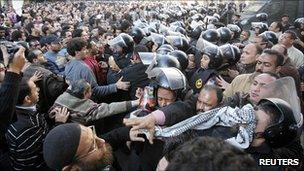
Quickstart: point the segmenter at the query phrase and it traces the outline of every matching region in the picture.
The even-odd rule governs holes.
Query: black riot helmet
[[[166,41],[171,44],[171,45],[179,50],[181,50],[185,52],[190,48],[189,42],[188,41],[185,37],[179,36],[166,36]]]
[[[227,28],[229,28],[233,33],[232,39],[236,39],[239,38],[240,35],[242,30],[241,29],[238,25],[234,24],[229,24],[228,23]]]
[[[186,89],[186,83],[187,85],[186,78],[182,72],[178,69],[173,67],[165,68],[160,67],[156,67],[147,73],[149,78],[151,78],[154,83],[159,87],[175,91],[181,90],[182,91]]]
[[[165,37],[163,35],[155,33],[151,33],[149,37],[149,39],[150,37],[153,43],[158,45],[158,47],[161,46],[161,45],[166,43]]]
[[[223,59],[221,52],[218,46],[208,46],[204,48],[202,52],[204,54],[202,55],[207,55],[209,57],[210,61],[208,65],[208,69],[216,69],[220,67],[222,65]]]
[[[252,22],[251,24],[253,29],[258,29],[258,34],[260,34],[266,31],[268,31],[268,25],[266,23],[260,22]]]
[[[205,19],[203,18],[205,17],[201,14],[197,14],[199,13],[195,14],[191,17],[194,21],[197,21]]]
[[[201,26],[200,25],[196,27],[191,31],[190,36],[192,38],[198,40],[200,35],[201,35],[202,31],[206,30]]]
[[[295,29],[296,28],[302,30],[304,30],[304,17],[300,18],[297,18],[294,22]]]
[[[179,61],[174,57],[170,55],[165,55],[157,54],[155,61],[157,61],[152,65],[154,65],[153,68],[158,67],[166,67],[164,68],[170,67],[174,67],[180,69],[181,69]]]
[[[201,37],[209,42],[216,44],[218,41],[220,37],[220,36],[217,30],[213,29],[209,29],[203,32],[202,33]]]
[[[266,22],[268,18],[268,14],[266,13],[260,13],[256,15],[256,19],[257,18],[259,22]]]
[[[142,63],[145,65],[150,65],[155,57],[156,57],[156,53],[150,52],[138,52],[138,54]]]
[[[186,30],[184,28],[180,27],[176,27],[175,31],[180,33],[186,36],[187,34]]]
[[[175,50],[171,52],[170,55],[174,57],[176,57],[179,62],[181,67],[181,71],[184,71],[188,66],[189,61],[188,63],[188,57],[186,53],[180,50]]]
[[[285,101],[278,98],[268,98],[266,99],[261,99],[259,103],[258,102],[258,107],[262,109],[263,111],[264,106],[269,107],[272,109],[271,111],[273,115],[275,115],[272,122],[266,129],[263,134],[263,138],[264,137],[266,142],[270,147],[275,148],[283,147],[283,146],[287,145],[294,140],[297,136],[298,127],[292,110],[289,104]]]
[[[145,33],[141,28],[135,27],[132,29],[130,36],[131,35],[135,43],[137,44],[142,40],[145,35]]]
[[[114,51],[119,47],[123,49],[122,53],[124,53],[124,54],[133,52],[134,48],[134,43],[133,38],[129,35],[125,33],[120,33],[118,36],[111,40],[110,40],[109,44]]]
[[[171,45],[167,44],[165,44],[161,45],[157,50],[157,53],[160,54],[164,55],[169,53],[173,51],[174,51],[174,49]]]
[[[223,45],[219,47],[223,56],[223,63],[229,64],[227,65],[230,66],[231,66],[236,64],[239,60],[241,56],[241,54],[240,49],[236,46],[230,44],[227,44]]]
[[[232,38],[232,33],[230,29],[226,27],[221,27],[217,29],[217,30],[220,35],[220,41],[221,43],[225,43],[229,42]]]
[[[275,33],[271,31],[266,31],[260,34],[260,36],[262,36],[264,40],[268,40],[270,42],[274,45],[278,43],[278,39]]]

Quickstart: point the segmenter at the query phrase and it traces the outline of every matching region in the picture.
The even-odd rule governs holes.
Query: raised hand
[[[116,83],[117,89],[119,89],[123,90],[128,91],[128,90],[130,86],[130,82],[126,82],[122,81],[123,77],[121,77]]]

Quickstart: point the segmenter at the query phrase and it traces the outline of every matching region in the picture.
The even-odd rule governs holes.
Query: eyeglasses
[[[88,153],[81,155],[76,157],[74,161],[78,161],[90,155],[96,151],[98,149],[97,146],[95,136],[96,138],[96,131],[95,126],[89,126],[88,129],[89,127],[92,131],[93,147],[91,144],[90,151],[89,149]]]

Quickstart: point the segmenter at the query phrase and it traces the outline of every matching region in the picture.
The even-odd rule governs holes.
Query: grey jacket
[[[91,69],[85,64],[83,60],[73,59],[66,64],[65,71],[66,80],[70,82],[76,81],[82,79],[86,80],[92,87],[93,92],[93,96],[98,98],[98,99],[102,96],[103,96],[117,92],[117,88],[115,84],[111,84],[106,86],[100,86],[98,85],[95,77]]]
[[[100,119],[109,116],[121,113],[127,111],[131,109],[131,101],[118,102],[114,102],[109,104],[103,103],[98,104],[89,99],[83,99],[76,97],[72,95],[67,92],[64,92],[63,94],[59,96],[52,107],[51,107],[50,111],[54,108],[59,106],[60,107],[66,107],[70,113],[70,121],[73,122],[77,122],[86,125],[88,122]],[[53,114],[49,113],[49,117],[53,118],[54,116]]]

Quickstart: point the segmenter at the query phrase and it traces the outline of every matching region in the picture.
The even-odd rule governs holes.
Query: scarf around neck
[[[227,142],[234,146],[238,148],[244,149],[248,148],[253,139],[253,134],[256,127],[256,122],[255,113],[252,105],[248,104],[241,108],[235,107],[237,108],[232,108],[228,106],[214,109],[206,112],[200,113],[192,117],[182,121],[170,127],[162,128],[158,126],[156,128],[155,137],[160,138],[164,138],[173,137],[178,135],[186,131],[191,129],[200,130],[205,130],[217,125],[218,126],[222,126],[229,127],[238,126],[238,134],[234,137],[225,140]]]

